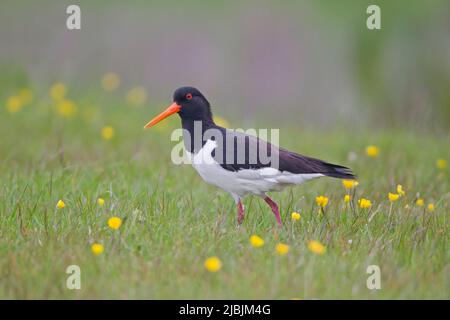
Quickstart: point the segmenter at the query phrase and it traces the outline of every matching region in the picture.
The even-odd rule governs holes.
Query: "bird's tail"
[[[326,162],[322,160],[314,158],[308,157],[303,157],[308,163],[311,168],[311,172],[321,173],[326,176],[342,179],[354,180],[357,178],[350,168],[343,166]]]
[[[327,172],[326,175],[332,177],[336,178],[354,180],[358,177],[352,172],[352,170],[346,167],[338,165],[331,164],[330,168],[330,172]]]
[[[351,169],[344,166],[329,163],[319,159],[305,156],[288,151],[284,151],[283,157],[286,161],[284,162],[285,170],[293,173],[302,174],[312,174],[316,173],[335,178],[354,180],[356,176]]]
[[[321,173],[327,176],[342,179],[346,179],[353,180],[357,178],[350,168],[344,166],[328,163],[321,160],[316,160],[320,162],[320,167],[322,168]]]

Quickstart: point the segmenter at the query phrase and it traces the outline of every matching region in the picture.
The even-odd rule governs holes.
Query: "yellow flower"
[[[67,89],[65,85],[61,83],[56,83],[52,85],[50,89],[49,94],[52,99],[56,101],[59,101],[65,98],[67,91]]]
[[[300,213],[296,212],[292,212],[291,216],[292,220],[296,221],[300,220],[301,216]]]
[[[389,201],[393,202],[397,201],[400,196],[401,195],[397,194],[389,193],[388,196]]]
[[[126,97],[127,103],[131,105],[138,106],[142,105],[146,102],[147,98],[147,93],[145,88],[140,86],[129,90]]]
[[[378,147],[373,145],[370,145],[366,147],[366,153],[368,157],[374,158],[378,156],[379,152],[380,151]]]
[[[57,208],[62,209],[65,207],[65,204],[63,200],[59,200],[57,203]]]
[[[371,207],[372,204],[370,200],[363,198],[361,199],[358,200],[358,201],[360,208],[367,208]]]
[[[427,207],[427,210],[430,212],[434,211],[435,207],[434,204],[430,203],[429,203]]]
[[[104,250],[104,248],[102,244],[94,243],[91,247],[91,252],[92,250],[93,254],[98,255],[102,254]]]
[[[318,196],[317,198],[316,196],[316,201],[317,205],[323,208],[323,207],[327,206],[328,202],[328,198],[324,196]]]
[[[398,194],[401,196],[404,196],[405,195],[405,191],[403,189],[402,185],[398,184],[396,189]]]
[[[215,272],[219,271],[222,267],[222,263],[220,259],[218,257],[214,256],[206,259],[204,263],[204,267],[210,272]]]
[[[6,108],[8,112],[12,114],[18,112],[23,106],[23,101],[17,96],[10,96],[6,101]]]
[[[103,198],[99,198],[97,199],[97,203],[99,206],[103,206],[105,204],[105,200]]]
[[[419,197],[416,201],[416,205],[421,207],[424,206],[424,199],[420,198]]]
[[[447,166],[447,161],[445,159],[439,158],[438,160],[437,158],[436,164],[437,168],[441,170],[444,170]]]
[[[101,133],[102,138],[106,140],[110,140],[114,137],[115,133],[115,131],[113,127],[111,126],[106,126],[102,128]]]
[[[351,200],[350,194],[349,196],[348,194],[344,196],[344,202],[349,203]]]
[[[277,243],[275,250],[276,248],[276,252],[280,255],[286,255],[289,251],[289,246],[285,244],[281,243],[279,243],[278,245]]]
[[[345,189],[351,189],[355,187],[359,184],[359,182],[355,180],[351,180],[345,179],[343,180],[342,181],[342,185],[343,185]]]
[[[25,105],[31,102],[33,98],[33,94],[32,90],[27,88],[22,88],[24,89],[19,90],[19,97]]]
[[[216,125],[226,128],[229,128],[229,122],[225,119],[219,116],[214,116],[213,118],[213,122],[214,121]]]
[[[70,118],[71,117],[76,113],[77,109],[74,102],[73,101],[64,99],[65,100],[61,100],[57,105],[57,113],[61,116],[66,118]]]
[[[118,217],[112,217],[108,219],[108,226],[112,229],[116,230],[119,229],[122,223],[122,220]]]
[[[308,249],[312,252],[319,255],[323,255],[326,251],[326,247],[323,245],[318,241],[313,240],[308,242]]]
[[[264,240],[260,237],[256,235],[252,235],[250,238],[250,242],[253,247],[258,248],[263,246],[264,244]]]
[[[117,74],[113,73],[107,73],[102,77],[101,84],[102,86],[105,91],[109,91],[110,92],[115,90],[119,87],[120,83],[120,78]]]

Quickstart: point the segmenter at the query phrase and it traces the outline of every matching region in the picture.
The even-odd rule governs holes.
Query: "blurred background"
[[[448,252],[445,239],[448,232],[450,140],[450,0],[296,0],[254,0],[124,1],[0,0],[0,298],[234,298],[290,299],[295,298],[448,298]],[[343,200],[345,190],[337,179],[324,179],[274,196],[288,227],[278,232],[268,208],[255,197],[244,200],[248,215],[243,228],[235,228],[235,206],[229,195],[203,183],[191,166],[174,166],[171,160],[171,131],[181,126],[177,115],[144,132],[143,126],[171,103],[173,90],[186,84],[198,87],[210,101],[218,124],[231,128],[280,128],[280,145],[290,150],[350,167],[358,175],[359,187],[352,191],[350,207]],[[366,288],[366,267],[371,264],[383,266],[383,289],[376,293]],[[83,290],[66,290],[66,267],[75,263],[82,267]],[[66,8],[73,3],[81,6],[81,30],[66,29]],[[377,3],[381,8],[381,30],[367,30],[368,5]],[[306,240],[318,239],[327,246],[327,254],[310,260]],[[213,255],[223,260],[223,270],[213,275],[204,269],[204,260]],[[267,244],[257,252],[247,244],[251,234],[261,234]],[[325,214],[318,214],[315,198],[321,194],[331,199]],[[275,256],[275,243],[281,241],[293,247],[286,257]],[[406,195],[394,203],[387,199],[400,183]],[[120,230],[112,230],[106,222],[115,215],[124,221]],[[357,199],[372,201],[371,211],[357,207]],[[301,220],[295,223],[289,218],[293,210],[301,213]],[[92,251],[92,244],[104,244],[104,253]]]
[[[0,96],[4,102],[20,88],[32,88],[34,96],[47,95],[51,84],[62,83],[70,88],[72,94],[91,92],[95,104],[108,103],[97,99],[102,77],[110,72],[119,78],[115,98],[121,98],[124,104],[131,88],[139,88],[133,92],[142,106],[159,106],[145,113],[150,117],[170,102],[173,89],[183,85],[197,86],[210,101],[216,114],[224,115],[247,127],[262,118],[263,127],[279,127],[287,123],[309,127],[397,127],[447,133],[450,125],[450,4],[447,0],[379,1],[264,1],[76,1],[82,12],[82,30],[66,30],[66,7],[74,1],[21,1],[2,0],[0,6]],[[382,15],[382,30],[369,31],[366,26],[368,4],[379,4]]]

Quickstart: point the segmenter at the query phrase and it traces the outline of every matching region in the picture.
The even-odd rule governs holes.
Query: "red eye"
[[[187,94],[186,95],[186,99],[191,100],[192,99],[192,95],[193,94],[189,93]]]

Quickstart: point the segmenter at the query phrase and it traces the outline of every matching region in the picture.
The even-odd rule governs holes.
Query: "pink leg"
[[[242,204],[240,200],[239,201],[237,204],[238,214],[238,224],[242,224],[244,219],[244,209]]]
[[[272,199],[267,196],[264,199],[266,203],[270,206],[273,212],[274,213],[279,226],[281,227],[282,226],[282,222],[278,207],[278,206]]]

